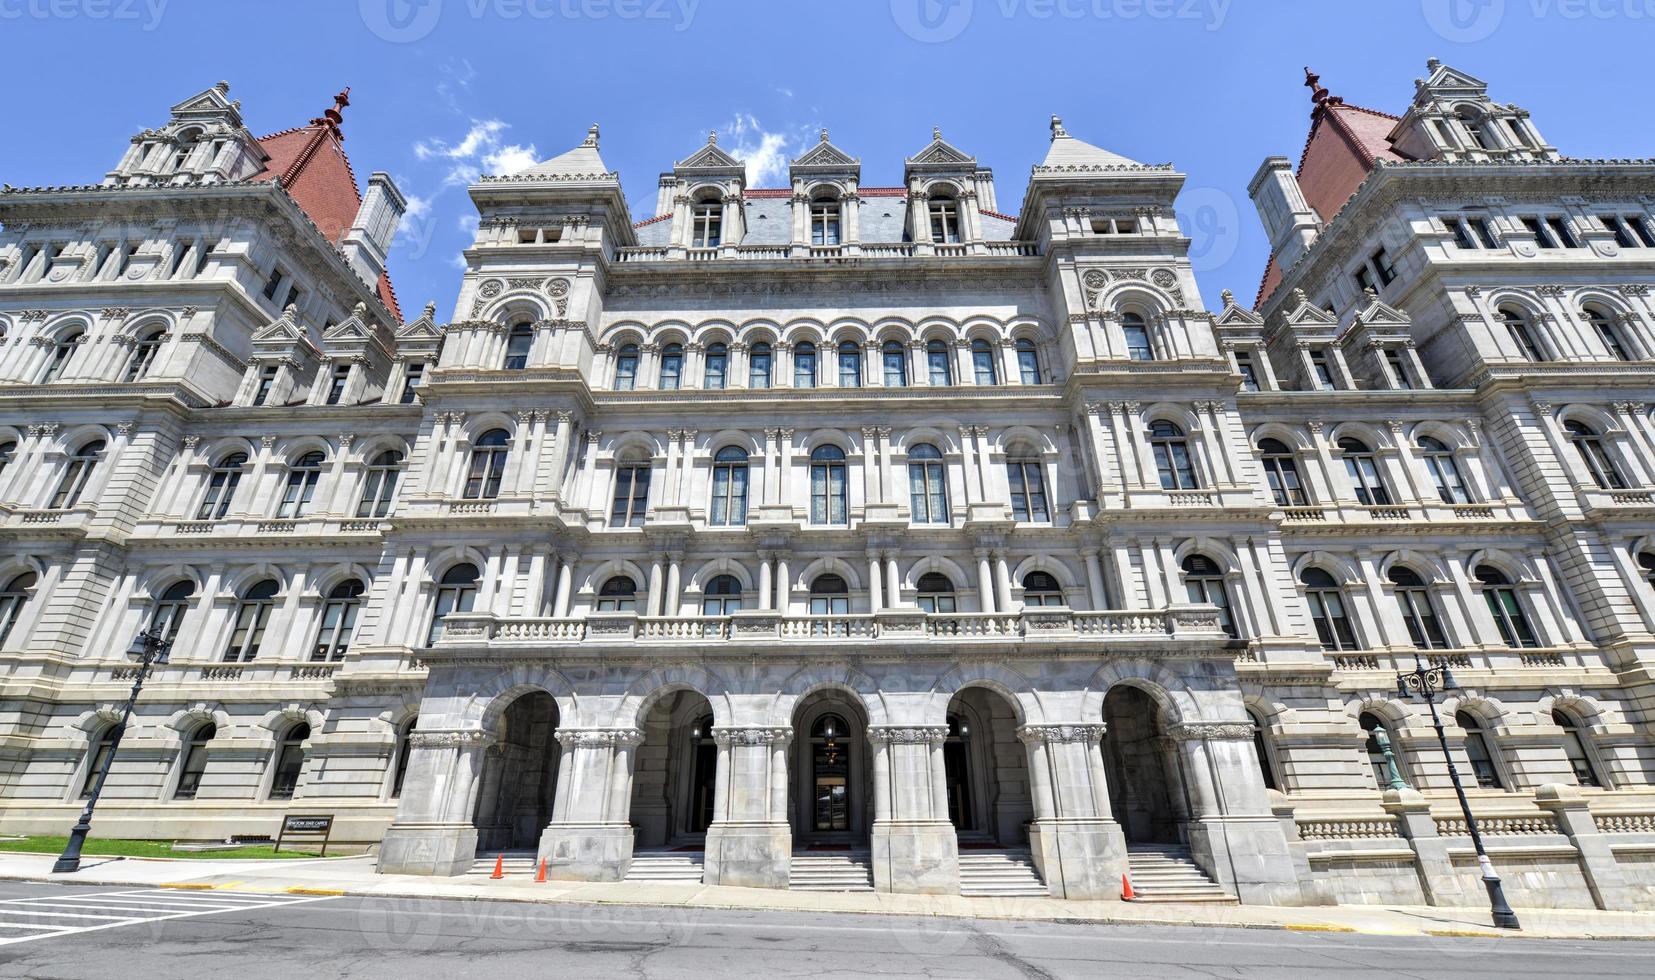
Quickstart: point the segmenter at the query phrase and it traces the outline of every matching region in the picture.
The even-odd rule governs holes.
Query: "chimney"
[[[1277,156],[1266,159],[1250,182],[1248,189],[1268,236],[1279,268],[1285,272],[1301,258],[1318,236],[1321,229],[1321,220],[1305,199],[1288,158]]]
[[[390,245],[408,204],[388,173],[376,172],[370,177],[368,188],[351,227],[344,237],[342,250],[357,274],[370,286],[376,284],[385,269]]]

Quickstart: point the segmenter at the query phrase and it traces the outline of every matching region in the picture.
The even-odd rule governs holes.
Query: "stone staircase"
[[[1128,847],[1130,880],[1138,902],[1238,904],[1236,899],[1213,881],[1194,863],[1187,848],[1180,845],[1134,845]]]
[[[480,876],[485,878],[492,875],[498,856],[503,858],[503,874],[510,878],[533,878],[537,870],[535,851],[506,851],[485,854],[480,851],[472,868],[466,872],[466,877]]]
[[[1028,849],[962,849],[959,853],[960,892],[962,896],[981,897],[1047,897],[1049,893],[1032,861],[1032,856]]]
[[[866,850],[846,851],[795,851],[791,857],[789,887],[792,891],[873,892],[870,853]]]
[[[657,884],[679,884],[700,885],[703,879],[704,851],[643,850],[635,853],[624,881]]]

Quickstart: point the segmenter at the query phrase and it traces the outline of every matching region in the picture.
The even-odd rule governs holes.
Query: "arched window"
[[[1563,730],[1563,746],[1578,786],[1599,787],[1603,785],[1587,745],[1581,734],[1582,726],[1572,713],[1560,708],[1554,708],[1551,713],[1553,723]]]
[[[325,457],[321,451],[312,451],[304,454],[289,466],[282,498],[276,516],[280,518],[295,518],[303,516],[310,507],[320,478]]]
[[[926,355],[928,374],[928,385],[935,387],[952,386],[952,367],[950,350],[945,340],[933,339],[926,344]]]
[[[1013,520],[1027,522],[1049,522],[1050,514],[1044,483],[1043,465],[1037,453],[1025,446],[1017,446],[1008,452],[1006,462]]]
[[[1147,324],[1142,315],[1132,312],[1121,314],[1120,321],[1129,359],[1136,361],[1150,361],[1155,359],[1155,354],[1153,349]]]
[[[268,798],[274,800],[287,800],[293,798],[302,771],[304,760],[304,742],[310,738],[310,728],[308,724],[300,723],[288,728],[277,749],[273,765],[273,775]]]
[[[811,454],[810,480],[811,488],[811,524],[848,524],[847,474],[845,451],[836,446],[828,444],[817,447]]]
[[[398,732],[396,751],[397,755],[390,796],[394,798],[400,797],[404,783],[411,753],[411,737],[418,720],[416,715],[401,726]]]
[[[1492,134],[1485,118],[1469,107],[1462,107],[1456,111],[1456,115],[1469,134],[1476,146],[1484,150],[1496,150],[1500,148],[1496,139]]]
[[[473,442],[470,455],[469,469],[463,495],[466,499],[493,499],[498,496],[509,453],[509,434],[503,429],[491,429]]]
[[[89,755],[78,798],[83,800],[89,799],[96,787],[99,773],[110,758],[124,733],[124,724],[111,724],[106,726],[94,744]]]
[[[809,341],[802,341],[794,346],[794,374],[793,387],[798,388],[812,388],[816,386],[817,366],[817,350],[815,344]]]
[[[702,614],[706,616],[727,616],[739,611],[742,607],[742,585],[733,575],[721,574],[712,579],[703,591]]]
[[[961,240],[961,232],[958,206],[951,197],[937,197],[930,200],[928,208],[932,242],[940,244],[958,244]]]
[[[223,656],[225,662],[251,662],[259,653],[278,590],[278,583],[272,579],[264,579],[246,589],[236,604],[232,634]]]
[[[906,387],[908,383],[907,356],[905,347],[900,341],[888,340],[882,346],[883,383],[885,387]]]
[[[811,244],[815,246],[836,246],[840,244],[840,208],[837,200],[827,199],[819,199],[811,203]]]
[[[146,376],[164,339],[165,333],[164,328],[151,331],[136,341],[129,359],[123,381],[130,382],[140,380]]]
[[[1195,604],[1210,604],[1218,607],[1221,627],[1231,638],[1239,638],[1239,630],[1233,615],[1231,600],[1221,567],[1206,555],[1189,555],[1182,563],[1188,601]]]
[[[1539,643],[1510,579],[1498,569],[1489,565],[1479,565],[1475,570],[1475,577],[1504,643],[1510,647],[1537,647]]]
[[[1262,719],[1250,706],[1246,710],[1253,729],[1253,744],[1260,768],[1262,779],[1266,789],[1275,790],[1279,789],[1279,783],[1276,777],[1271,753],[1268,744],[1266,734],[1267,727]]]
[[[1067,604],[1062,588],[1054,576],[1044,571],[1031,571],[1023,578],[1023,603],[1025,607],[1044,606],[1063,606]]]
[[[506,350],[503,366],[504,370],[522,370],[526,368],[533,343],[534,329],[530,322],[519,322],[511,326],[508,334]]]
[[[650,460],[637,458],[623,459],[617,462],[615,470],[615,480],[610,518],[610,527],[642,527],[646,521],[648,498],[652,473]]]
[[[1633,360],[1628,348],[1623,342],[1620,332],[1610,315],[1597,308],[1588,307],[1582,310],[1582,315],[1593,328],[1600,340],[1611,355],[1618,360],[1623,361]]]
[[[365,588],[363,581],[351,579],[334,586],[330,591],[324,604],[317,636],[310,659],[314,661],[338,661],[343,659],[352,639]]]
[[[1015,347],[1020,383],[1027,385],[1039,385],[1042,381],[1038,353],[1036,345],[1033,341],[1027,338],[1017,340]]]
[[[1363,505],[1374,506],[1391,505],[1392,498],[1379,472],[1375,455],[1366,444],[1355,438],[1347,437],[1339,440],[1337,445],[1343,455],[1346,471],[1352,483],[1357,500]]]
[[[927,524],[946,524],[950,520],[946,482],[946,473],[942,454],[933,444],[918,444],[908,452],[908,469],[910,482],[911,518],[914,523]]]
[[[842,388],[856,388],[862,386],[863,364],[862,348],[856,342],[847,340],[840,343],[837,349],[838,371],[838,386]]]
[[[1544,362],[1547,358],[1536,343],[1534,333],[1527,314],[1517,308],[1502,308],[1499,312],[1500,319],[1504,324],[1510,337],[1525,359],[1534,362]]]
[[[463,614],[472,611],[478,589],[479,570],[471,563],[462,563],[449,568],[442,576],[437,586],[432,616],[428,629],[427,646],[432,645],[442,638],[445,619],[452,614]]]
[[[614,387],[618,391],[630,391],[635,390],[639,363],[639,346],[628,342],[617,350]]]
[[[4,647],[19,619],[22,610],[28,601],[37,582],[37,576],[32,572],[25,572],[11,578],[0,592],[0,648]]]
[[[696,204],[691,213],[692,228],[692,248],[717,248],[721,242],[723,204],[715,201]]]
[[[1268,485],[1277,506],[1290,507],[1307,506],[1308,500],[1297,466],[1295,454],[1281,441],[1274,439],[1263,439],[1258,445]]]
[[[1464,748],[1478,786],[1485,789],[1505,789],[1495,760],[1491,744],[1479,719],[1469,711],[1461,710],[1455,713],[1455,720],[1464,733]]]
[[[707,390],[724,390],[727,386],[728,356],[728,346],[722,342],[716,342],[707,346],[705,357],[703,375],[703,388]]]
[[[1367,732],[1365,751],[1376,787],[1382,791],[1390,788],[1392,780],[1390,765],[1394,760],[1398,778],[1403,778],[1401,756],[1395,749],[1395,740],[1389,728],[1375,714],[1364,712],[1359,719],[1360,727]],[[1389,760],[1386,751],[1391,749]]]
[[[387,516],[394,499],[404,454],[396,450],[384,450],[376,455],[367,467],[363,490],[355,515],[360,518],[381,518]]]
[[[1319,641],[1325,650],[1356,650],[1359,645],[1347,612],[1344,595],[1339,585],[1328,572],[1311,566],[1302,572],[1301,579]]]
[[[769,343],[760,341],[751,345],[749,353],[749,370],[748,387],[752,389],[767,389],[771,387],[772,365],[772,349]]]
[[[1418,439],[1417,445],[1423,456],[1426,467],[1432,478],[1442,501],[1449,504],[1463,504],[1471,501],[1453,451],[1440,441],[1427,435]]]
[[[611,576],[604,582],[599,591],[596,606],[597,612],[636,612],[637,585],[630,576]]]
[[[998,375],[993,344],[986,340],[979,339],[971,342],[970,349],[975,384],[979,386],[992,386],[998,384]]]
[[[661,349],[659,379],[658,384],[659,390],[677,390],[681,387],[684,353],[682,344],[674,342],[663,345]]]
[[[65,509],[73,507],[78,503],[100,459],[106,444],[103,440],[94,440],[84,444],[69,457],[67,466],[50,505],[52,509]]]
[[[222,457],[211,467],[205,493],[196,513],[196,520],[215,520],[225,517],[233,500],[248,458],[245,453],[235,452]]]
[[[1405,627],[1414,646],[1427,649],[1444,648],[1449,645],[1440,624],[1431,595],[1423,579],[1412,569],[1402,566],[1393,566],[1388,575]]]
[[[916,585],[916,603],[923,611],[933,614],[951,614],[957,612],[957,603],[954,584],[946,575],[935,572],[929,572],[920,576]]]
[[[64,374],[66,368],[83,337],[81,333],[75,332],[62,337],[54,344],[43,375],[41,379],[42,384],[50,383],[60,379]]]
[[[1604,444],[1601,436],[1589,426],[1578,421],[1570,420],[1565,423],[1564,427],[1570,441],[1575,447],[1597,486],[1602,489],[1625,489],[1627,483]]]
[[[838,574],[824,574],[816,577],[810,585],[809,611],[812,616],[843,616],[849,613],[848,585]],[[848,635],[849,623],[841,622],[812,622],[811,635],[822,636],[826,635],[841,636]]]
[[[1161,420],[1152,423],[1149,428],[1148,436],[1162,488],[1168,490],[1192,490],[1200,488],[1184,431],[1172,422]]]
[[[189,603],[194,594],[194,584],[187,580],[177,582],[167,588],[155,603],[149,622],[148,631],[154,636],[166,642],[172,642],[178,634],[184,617],[188,611]]]
[[[179,134],[175,143],[173,156],[169,173],[175,174],[184,171],[190,157],[194,151],[201,136],[201,130],[190,130]]]
[[[738,446],[726,446],[715,453],[712,477],[712,497],[708,523],[715,526],[741,526],[746,524],[749,475],[749,453]]]
[[[208,746],[217,733],[216,724],[208,722],[197,726],[191,734],[183,749],[178,783],[173,798],[180,800],[192,800],[196,798],[208,759]]]

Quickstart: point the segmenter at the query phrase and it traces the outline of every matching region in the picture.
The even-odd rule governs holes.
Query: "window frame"
[[[743,447],[730,445],[719,449],[713,457],[708,514],[708,525],[716,527],[737,527],[746,525],[751,477],[751,456]]]
[[[278,503],[275,516],[279,519],[297,519],[308,515],[324,468],[328,460],[326,454],[320,450],[310,450],[300,455],[297,460],[287,465],[282,496]]]
[[[629,458],[617,460],[615,467],[608,524],[610,528],[633,527],[644,527],[648,517],[648,506],[653,472],[652,461],[648,459]]]
[[[1167,491],[1198,490],[1203,488],[1188,437],[1183,428],[1170,420],[1158,419],[1151,422],[1146,432],[1162,490]]]
[[[487,500],[497,499],[503,480],[504,472],[509,461],[511,434],[503,428],[495,427],[486,431],[470,444],[465,482],[462,488],[462,499]]]
[[[919,443],[906,453],[909,482],[910,520],[914,524],[945,525],[951,522],[948,487],[948,473],[944,454],[932,443]]]
[[[351,578],[334,586],[324,600],[318,619],[317,631],[309,658],[311,662],[338,662],[343,660],[354,637],[357,622],[367,589],[365,583],[360,578]]]
[[[237,599],[231,619],[231,635],[220,659],[225,663],[249,663],[256,659],[262,648],[269,621],[280,593],[280,583],[271,577],[249,584]]]
[[[839,446],[829,443],[813,448],[810,457],[810,524],[818,526],[849,526],[849,479],[848,454]]]

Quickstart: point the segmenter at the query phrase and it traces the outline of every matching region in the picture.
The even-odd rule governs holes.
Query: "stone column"
[[[1082,552],[1086,567],[1089,597],[1094,610],[1102,610],[1108,608],[1106,591],[1100,561],[1098,548],[1087,548]]]
[[[866,555],[868,563],[868,570],[869,578],[868,583],[869,613],[878,613],[884,600],[880,556],[877,551],[868,551]]]
[[[875,818],[869,839],[876,891],[952,895],[960,893],[956,831],[947,814],[942,747],[947,735],[947,726],[871,726],[867,732],[873,751]]]
[[[494,735],[479,729],[416,731],[409,736],[410,755],[396,817],[382,841],[376,870],[380,873],[455,876],[465,874],[476,862],[477,832],[472,820],[484,755],[494,741]]]
[[[719,767],[715,792],[715,813],[705,841],[704,883],[711,885],[788,888],[792,838],[786,811],[788,777],[785,752],[793,734],[790,727],[746,727],[742,728],[715,728],[713,734],[719,749]]]
[[[994,601],[995,597],[995,591],[990,562],[990,551],[985,548],[977,548],[972,552],[977,561],[978,575],[978,598],[980,610],[984,612],[996,612]]]
[[[1190,854],[1208,875],[1247,904],[1295,905],[1303,901],[1290,849],[1267,799],[1254,744],[1252,723],[1191,721],[1168,726],[1191,809],[1187,825]]]
[[[885,553],[886,565],[885,586],[888,593],[886,608],[895,609],[902,607],[901,592],[901,580],[895,553]]]
[[[644,738],[639,729],[616,729],[561,729],[555,734],[563,747],[559,765],[557,792],[551,821],[540,838],[538,859],[545,862],[548,878],[615,882],[624,877],[632,858],[634,837],[629,818],[634,749]]]
[[[1036,819],[1030,828],[1030,851],[1053,898],[1101,900],[1119,898],[1121,877],[1128,871],[1126,844],[1123,832],[1111,815],[1105,772],[1099,744],[1107,728],[1101,724],[1031,725],[1018,729],[1017,735],[1027,748]]]

